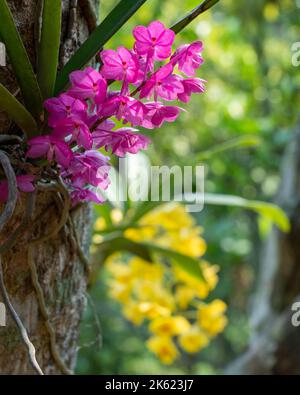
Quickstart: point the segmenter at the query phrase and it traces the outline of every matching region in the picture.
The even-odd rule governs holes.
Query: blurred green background
[[[226,151],[212,156],[203,162],[206,168],[205,191],[209,192],[239,195],[246,198],[271,201],[278,187],[280,159],[297,123],[300,76],[299,70],[291,65],[292,43],[300,40],[299,16],[300,0],[239,0],[221,0],[213,9],[201,16],[176,37],[176,45],[201,39],[204,43],[204,64],[196,75],[208,81],[205,95],[195,95],[186,107],[187,111],[174,123],[151,133],[153,143],[147,153],[153,165],[168,165],[197,163],[197,155],[213,146],[244,135],[260,136],[261,142],[257,147]],[[88,304],[81,330],[81,342],[77,370],[77,374],[218,374],[231,361],[246,349],[251,334],[248,319],[248,310],[256,278],[259,246],[264,239],[263,224],[258,222],[257,216],[241,209],[207,206],[195,219],[204,229],[204,235],[208,248],[205,258],[210,262],[220,265],[219,282],[211,297],[224,299],[229,306],[228,313],[229,323],[225,331],[198,355],[185,355],[171,366],[163,366],[145,347],[147,332],[145,327],[135,327],[123,318],[118,303],[108,298],[104,272],[100,272],[97,282],[90,290],[90,298],[94,302]],[[131,32],[136,24],[147,24],[156,18],[169,26],[198,4],[198,0],[149,0],[107,46],[114,49],[120,45],[131,47],[133,43]],[[115,6],[116,1],[101,0],[100,13],[101,20]],[[101,323],[102,348],[93,342],[98,333],[95,322],[95,312]]]

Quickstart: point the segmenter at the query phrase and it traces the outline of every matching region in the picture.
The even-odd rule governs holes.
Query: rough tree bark
[[[251,323],[254,330],[249,347],[246,353],[231,364],[225,373],[234,374],[300,374],[300,327],[293,326],[291,320],[293,303],[300,300],[300,124],[297,128],[288,146],[282,162],[282,180],[276,202],[288,212],[291,222],[291,231],[286,235],[273,228],[262,251],[260,262],[260,272],[256,292],[252,301]]]
[[[76,355],[80,319],[85,303],[84,294],[87,280],[82,262],[77,256],[74,227],[83,250],[87,255],[90,235],[91,211],[90,206],[83,206],[71,213],[75,225],[72,229],[70,223],[65,225],[57,235],[43,242],[35,244],[32,255],[37,268],[39,280],[43,290],[51,324],[56,332],[57,351],[61,359],[69,369],[75,369]],[[61,374],[61,370],[55,362],[50,347],[49,334],[39,308],[37,299],[31,279],[28,258],[28,241],[43,236],[58,222],[62,214],[62,208],[57,199],[57,193],[41,191],[37,194],[34,215],[15,245],[2,256],[5,281],[11,300],[27,329],[31,340],[36,348],[37,359],[45,374]],[[64,64],[77,47],[84,41],[95,24],[95,19],[90,7],[91,2],[86,0],[62,0],[63,6],[62,44],[61,48],[60,65]],[[33,370],[29,362],[25,347],[12,320],[8,318],[6,327],[0,327],[0,374],[32,374]],[[7,0],[33,64],[36,65],[36,44],[39,33],[40,11],[40,0]],[[1,245],[21,222],[25,211],[25,197],[21,196],[17,204],[15,214],[0,236]],[[16,92],[19,98],[18,88],[8,62],[8,67],[0,67],[0,81],[12,92]],[[0,111],[0,133],[14,132],[14,126]]]

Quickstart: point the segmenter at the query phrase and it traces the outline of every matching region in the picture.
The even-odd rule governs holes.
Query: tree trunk
[[[226,372],[232,374],[300,374],[300,328],[292,325],[292,306],[294,302],[300,301],[300,189],[300,124],[287,148],[282,165],[282,180],[276,202],[288,212],[291,222],[291,231],[285,235],[274,228],[270,234],[261,254],[260,265],[260,272],[257,285],[257,289],[252,302],[252,308],[251,319],[254,332],[247,352],[230,365]]]
[[[76,241],[76,235],[83,251],[87,256],[89,247],[91,216],[91,208],[86,204],[72,212],[73,226],[70,221],[57,234],[41,243],[36,243],[32,249],[32,257],[37,269],[39,282],[42,288],[49,317],[50,326],[54,329],[57,355],[62,363],[69,369],[73,370],[75,366],[80,319],[85,305],[85,292],[87,279],[82,261],[79,257]],[[29,263],[28,247],[31,240],[47,235],[60,220],[63,211],[56,191],[39,191],[36,196],[36,202],[33,217],[13,247],[2,256],[5,283],[13,305],[22,320],[35,347],[37,360],[45,374],[59,374],[63,372],[50,346],[50,333],[40,309],[35,289],[33,285]],[[63,0],[62,32],[60,64],[64,64],[77,47],[85,40],[95,23],[95,19],[90,7],[90,1]],[[6,327],[0,327],[0,374],[32,374],[34,371],[29,361],[26,349],[20,338],[19,332],[12,320],[8,317]],[[7,0],[34,66],[36,62],[36,44],[39,33],[40,13],[40,0]],[[21,222],[25,212],[26,200],[25,196],[21,196],[18,201],[14,216],[7,225],[0,236],[0,244],[6,241]],[[7,68],[0,67],[0,80],[12,92],[17,92],[18,88],[9,64]],[[13,132],[14,125],[0,112],[0,132]]]

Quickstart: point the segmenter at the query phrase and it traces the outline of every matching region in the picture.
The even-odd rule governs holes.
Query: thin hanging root
[[[56,364],[63,374],[72,375],[73,373],[65,364],[61,358],[58,351],[56,341],[56,336],[55,331],[53,327],[50,322],[46,304],[42,288],[39,282],[38,275],[35,263],[34,264],[33,256],[32,252],[33,244],[31,243],[28,248],[28,260],[31,272],[31,277],[33,285],[35,289],[36,294],[40,310],[41,313],[45,322],[45,325],[50,337],[50,343],[51,353],[54,360]]]
[[[52,230],[47,234],[39,238],[32,241],[31,243],[38,243],[43,242],[57,235],[62,228],[64,227],[68,220],[70,208],[71,206],[69,194],[67,190],[64,186],[62,181],[59,177],[57,184],[54,185],[56,186],[51,186],[52,189],[48,189],[50,190],[54,190],[61,193],[64,197],[64,201],[63,208],[60,220],[58,224],[54,226]]]
[[[26,347],[27,347],[29,359],[33,368],[39,376],[44,374],[36,359],[36,351],[34,346],[30,340],[27,333],[26,329],[23,324],[21,320],[15,310],[11,302],[6,289],[4,282],[2,263],[1,256],[0,257],[0,289],[4,301],[12,318],[16,324],[20,332],[22,340]]]
[[[67,223],[69,214],[70,206],[70,201],[69,197],[68,192],[64,187],[60,178],[57,183],[52,185],[48,190],[53,190],[61,193],[64,197],[62,214],[59,223],[53,227],[53,229],[46,235],[32,241],[30,243],[28,247],[28,262],[30,267],[31,275],[32,282],[35,290],[38,302],[40,311],[45,322],[46,328],[49,334],[50,344],[51,353],[54,361],[63,374],[72,375],[73,373],[65,364],[61,358],[58,351],[56,341],[56,336],[55,331],[49,320],[49,316],[43,292],[42,288],[39,281],[38,276],[37,269],[33,259],[32,248],[37,244],[45,241],[55,236],[63,227]]]
[[[14,142],[18,143],[22,143],[23,139],[20,136],[8,134],[0,134],[0,144],[4,144]]]
[[[12,167],[9,159],[7,155],[4,151],[0,150],[0,162],[2,166],[7,180],[8,186],[8,198],[3,211],[0,216],[0,233],[4,227],[12,216],[16,205],[17,199],[17,187],[16,176]]]
[[[76,251],[77,254],[84,268],[86,275],[89,276],[90,272],[90,265],[89,261],[86,257],[80,245],[79,239],[75,226],[73,219],[69,211],[68,215],[67,222],[69,226],[71,241],[73,247]],[[65,204],[64,203],[60,197],[58,195],[58,203],[63,206]]]
[[[74,237],[75,242],[76,246],[76,251],[81,262],[84,268],[86,275],[89,276],[90,272],[90,265],[89,261],[86,257],[80,245],[79,239],[78,236],[72,217],[69,215],[68,224],[69,222],[70,230]]]
[[[96,343],[97,344],[99,349],[101,348],[103,344],[102,329],[101,323],[97,313],[96,307],[94,302],[91,296],[87,291],[85,294],[88,301],[90,305],[91,309],[93,313],[95,324],[97,332]]]
[[[88,272],[89,268],[88,262],[79,246],[77,234],[75,230],[73,222],[70,216],[70,201],[69,194],[60,177],[55,184],[52,184],[43,189],[51,191],[61,192],[57,194],[57,198],[62,207],[62,214],[59,223],[46,235],[34,240],[29,244],[28,251],[28,261],[30,268],[32,281],[36,294],[40,310],[45,323],[46,328],[49,334],[51,353],[56,364],[63,374],[72,375],[73,373],[64,363],[60,356],[57,348],[55,331],[50,322],[46,304],[42,288],[39,281],[36,266],[33,259],[32,249],[34,245],[45,241],[57,235],[58,233],[66,223],[70,224],[74,238],[75,247],[80,258],[84,265],[86,271]]]

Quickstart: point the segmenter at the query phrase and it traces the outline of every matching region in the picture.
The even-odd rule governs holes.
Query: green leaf
[[[147,261],[152,262],[152,258],[149,251],[149,248],[126,238],[121,236],[113,236],[105,239],[102,243],[97,246],[98,252],[100,252],[104,260],[112,254],[116,252],[123,251],[128,252],[134,255],[136,255]]]
[[[282,232],[289,232],[290,228],[290,223],[288,218],[284,211],[280,207],[275,204],[254,200],[249,200],[238,196],[218,194],[204,193],[204,204],[219,205],[238,207],[253,210],[264,218],[276,225]],[[139,204],[136,208],[133,214],[129,220],[129,223],[136,224],[144,215],[161,205],[167,203],[163,201],[157,202],[144,202]],[[189,205],[194,194],[187,194],[186,198]]]
[[[203,275],[203,273],[200,265],[200,261],[192,257],[185,255],[173,250],[163,247],[157,245],[152,243],[146,243],[141,242],[143,243],[139,243],[140,246],[149,248],[151,252],[152,251],[159,254],[171,259],[171,262],[178,265],[180,268],[199,280],[206,281]]]
[[[18,100],[0,83],[0,108],[5,111],[10,118],[23,130],[28,137],[32,136],[37,129],[37,125],[34,118]]]
[[[261,139],[257,136],[253,135],[246,135],[248,136],[244,136],[233,139],[220,144],[216,145],[205,151],[199,153],[196,157],[196,161],[198,162],[210,159],[213,156],[229,150],[236,149],[253,147],[257,146],[261,143]],[[193,159],[193,162],[195,162],[195,159]]]
[[[98,252],[102,253],[102,258],[105,259],[110,255],[115,252],[120,251],[125,251],[138,256],[147,261],[151,262],[155,261],[152,258],[151,253],[157,253],[170,259],[173,264],[176,264],[182,269],[194,277],[203,281],[205,281],[201,268],[199,260],[182,254],[173,250],[159,246],[155,244],[151,243],[144,243],[140,242],[138,243],[121,236],[112,236],[105,239],[102,243],[98,245]]]
[[[95,29],[89,37],[72,57],[59,74],[57,80],[55,90],[55,94],[61,92],[68,83],[69,74],[75,70],[78,70],[84,67],[101,49],[105,44],[126,22],[143,4],[147,0],[121,0],[117,5],[98,27]]]
[[[177,34],[193,21],[193,20],[216,4],[219,0],[204,0],[200,5],[195,8],[187,15],[171,27],[172,30]]]
[[[60,44],[61,24],[62,4],[61,0],[44,0],[41,36],[38,55],[38,71],[37,76],[39,85],[44,99],[46,99],[53,96],[57,72]]]
[[[5,44],[8,55],[18,81],[26,107],[35,117],[38,121],[39,120],[43,112],[41,93],[31,64],[24,46],[14,23],[13,17],[7,4],[6,0],[0,0],[0,40]]]
[[[206,193],[204,196],[205,204],[222,205],[245,208],[252,210],[256,212],[262,216],[278,226],[278,228],[284,232],[288,232],[290,229],[290,223],[288,218],[284,211],[281,208],[274,204],[253,200],[248,200],[241,197],[229,195],[213,194]]]

